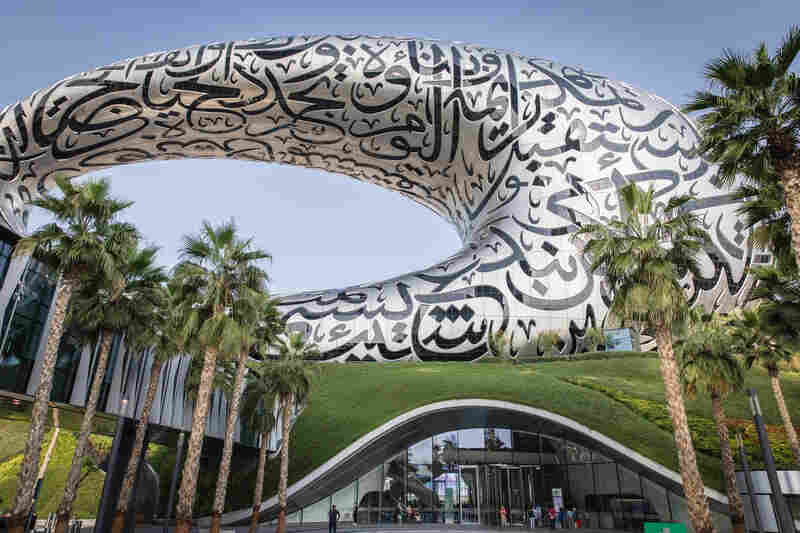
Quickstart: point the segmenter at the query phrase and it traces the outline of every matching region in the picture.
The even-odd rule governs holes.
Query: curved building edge
[[[573,442],[601,452],[615,462],[626,467],[676,495],[683,496],[681,475],[608,437],[572,419],[535,407],[499,400],[476,398],[435,402],[403,413],[361,437],[288,488],[289,511],[293,512],[313,504],[343,488],[399,452],[423,438],[438,433],[481,426],[510,428],[516,430],[552,431]],[[706,487],[705,494],[714,512],[726,515],[728,511],[728,498],[719,491]],[[242,524],[252,516],[252,507],[223,514],[222,525]],[[262,520],[274,518],[279,510],[277,494],[262,503],[260,509]],[[197,524],[202,527],[210,524],[210,516],[197,519]]]

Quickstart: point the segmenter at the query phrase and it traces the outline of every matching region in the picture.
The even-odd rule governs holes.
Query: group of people
[[[562,507],[558,509],[551,503],[545,512],[539,504],[531,509],[529,515],[529,528],[536,528],[549,526],[552,529],[559,528],[568,529],[581,528],[582,524],[579,516],[575,507],[566,510]],[[341,515],[334,504],[330,510],[328,515],[329,519],[329,533],[336,533],[337,524],[341,517]],[[502,527],[507,527],[509,523],[508,509],[503,505],[500,508],[500,522]],[[355,521],[355,511],[354,513],[354,523]]]
[[[551,503],[545,512],[539,504],[529,511],[529,528],[547,527],[548,526],[552,529],[558,528],[569,529],[580,528],[582,524],[575,507],[569,509],[561,508],[558,509]],[[508,511],[505,506],[500,506],[500,522],[502,527],[507,527],[509,523]]]

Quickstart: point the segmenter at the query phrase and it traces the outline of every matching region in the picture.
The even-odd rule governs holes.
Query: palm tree
[[[705,66],[705,76],[711,83],[711,90],[696,91],[684,111],[707,111],[699,119],[704,134],[700,149],[711,161],[720,164],[718,177],[722,183],[731,184],[739,174],[749,177],[771,176],[782,184],[787,211],[791,221],[791,233],[796,261],[800,264],[800,78],[789,69],[800,52],[800,26],[793,26],[789,30],[775,54],[770,57],[765,42],[760,43],[752,56],[742,55],[726,49],[721,56]]]
[[[778,180],[757,178],[750,176],[752,183],[743,183],[734,193],[734,198],[743,203],[736,211],[744,219],[745,227],[752,230],[749,239],[750,243],[759,249],[769,249],[774,256],[776,265],[782,273],[797,274],[798,268],[792,244],[791,219],[785,208],[785,196],[783,186]]]
[[[742,503],[736,483],[735,464],[733,459],[722,401],[729,393],[741,390],[744,380],[742,369],[738,359],[730,352],[731,340],[730,335],[720,324],[716,324],[707,317],[702,317],[700,321],[692,325],[684,339],[676,343],[677,352],[684,389],[688,397],[695,398],[699,389],[704,389],[710,397],[720,445],[723,470],[732,518],[734,532],[743,533],[745,526],[745,521]]]
[[[277,533],[285,533],[287,520],[287,498],[290,431],[290,417],[294,414],[297,405],[302,405],[310,393],[315,376],[318,370],[318,365],[310,361],[319,357],[320,353],[314,344],[307,343],[302,333],[295,332],[288,335],[286,340],[279,339],[277,343],[279,351],[277,358],[264,361],[260,372],[261,378],[270,384],[271,390],[279,400],[281,419],[281,459],[279,485],[279,520]]]
[[[796,464],[800,467],[800,444],[782,393],[779,364],[790,360],[792,356],[800,347],[800,280],[783,278],[777,269],[770,267],[761,267],[753,271],[760,282],[750,297],[763,301],[756,310],[743,310],[740,317],[732,322],[738,349],[743,353],[747,367],[751,368],[754,363],[758,362],[768,371],[773,391]]]
[[[178,343],[181,318],[172,304],[168,288],[162,287],[158,305],[154,307],[148,321],[129,328],[126,340],[132,349],[145,355],[149,352],[152,362],[148,387],[141,413],[138,421],[133,450],[129,460],[119,495],[116,512],[112,526],[112,533],[122,533],[125,516],[130,506],[133,488],[139,469],[139,465],[151,411],[164,362],[182,351]]]
[[[257,262],[270,257],[264,251],[251,249],[251,241],[238,239],[236,225],[231,221],[216,228],[204,221],[200,235],[185,235],[181,262],[175,268],[173,286],[177,291],[176,296],[181,312],[186,318],[181,337],[195,347],[191,350],[204,352],[203,365],[192,420],[192,428],[176,507],[177,533],[189,533],[197,484],[198,469],[211,393],[218,355],[226,356],[239,353],[241,349],[242,328],[232,315],[235,303],[262,290],[267,277],[265,272],[257,266]]]
[[[83,460],[100,396],[113,337],[123,332],[133,323],[139,323],[152,319],[152,312],[159,302],[162,283],[166,281],[163,268],[155,265],[157,247],[138,248],[132,243],[118,258],[118,268],[121,278],[110,280],[104,278],[101,273],[90,273],[84,280],[72,303],[69,320],[84,331],[99,332],[100,346],[97,364],[68,475],[63,496],[57,512],[56,533],[62,533],[66,530],[77,493]],[[112,240],[117,237],[110,235]]]
[[[259,435],[259,460],[253,496],[253,506],[249,533],[257,533],[260,515],[260,506],[262,499],[264,475],[270,433],[275,424],[274,410],[276,399],[268,373],[263,371],[264,362],[252,362],[248,364],[249,371],[243,398],[243,421],[246,426]]]
[[[19,471],[14,501],[9,519],[9,533],[22,533],[32,503],[47,415],[49,397],[51,392],[54,367],[67,313],[67,307],[72,294],[80,285],[80,277],[94,269],[99,269],[109,279],[119,279],[116,269],[116,256],[120,243],[106,239],[118,213],[132,204],[111,197],[108,180],[90,181],[81,185],[73,184],[63,177],[56,177],[56,184],[62,196],[46,195],[30,203],[50,212],[55,218],[54,222],[43,226],[28,237],[20,239],[13,254],[22,256],[34,254],[55,268],[60,276],[55,290],[52,316],[47,336],[39,382],[36,389],[31,415],[31,422],[22,462]],[[136,231],[127,225],[129,233],[123,241],[129,240]],[[117,231],[116,235],[121,238],[125,232]]]
[[[218,475],[212,512],[211,533],[219,533],[220,521],[224,508],[233,449],[233,439],[240,410],[240,403],[244,387],[244,379],[248,356],[259,339],[259,332],[267,343],[277,335],[276,326],[280,321],[275,303],[265,293],[255,293],[235,303],[233,310],[234,319],[238,320],[242,329],[242,337],[241,348],[238,358],[235,376],[231,392],[222,456]]]
[[[590,238],[582,252],[591,259],[591,272],[602,271],[613,293],[610,313],[620,318],[640,322],[654,330],[668,405],[672,421],[680,468],[691,521],[696,533],[709,533],[714,530],[704,492],[704,486],[697,465],[695,452],[688,426],[673,347],[672,328],[686,318],[688,307],[679,279],[687,272],[698,273],[695,257],[709,237],[701,227],[698,217],[684,208],[691,196],[672,197],[663,209],[657,208],[653,188],[645,192],[632,183],[619,190],[622,219],[611,221],[607,224],[585,224],[571,239],[576,240],[587,234]]]

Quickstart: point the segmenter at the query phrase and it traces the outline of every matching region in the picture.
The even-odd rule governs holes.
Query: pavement
[[[336,533],[484,533],[596,533],[613,533],[618,530],[586,528],[576,529],[562,529],[538,528],[532,529],[519,526],[500,528],[476,524],[389,524],[367,525],[340,524]],[[328,529],[327,523],[319,524],[287,525],[287,533],[325,533]],[[136,527],[135,533],[174,533],[174,526],[146,525]],[[221,527],[221,533],[249,533],[249,525],[232,527],[226,526]],[[81,528],[80,533],[93,533],[94,527],[94,519],[89,520],[81,520]],[[275,533],[277,526],[273,525],[261,524],[257,533]],[[191,533],[208,533],[210,529],[193,527]],[[37,521],[37,529],[43,529],[46,521]]]
[[[554,531],[561,533],[613,533],[615,530],[603,529],[561,529],[539,528],[533,529],[521,527],[513,527],[497,528],[477,524],[473,525],[439,524],[407,524],[353,525],[341,524],[337,529],[337,533],[480,533],[484,532],[499,533],[550,533]],[[310,524],[306,525],[289,525],[286,533],[322,533],[328,530],[327,524]],[[171,528],[166,528],[159,526],[142,526],[136,528],[136,533],[172,533]],[[225,527],[221,527],[221,533],[248,533],[250,526]],[[277,526],[261,524],[257,533],[275,533]],[[209,529],[201,528],[192,528],[192,533],[208,533]]]

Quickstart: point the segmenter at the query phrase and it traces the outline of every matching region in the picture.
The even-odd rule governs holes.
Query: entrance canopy
[[[304,509],[333,495],[368,475],[378,466],[388,464],[401,453],[408,452],[404,464],[413,464],[414,446],[425,441],[431,442],[428,452],[422,448],[415,453],[424,457],[430,453],[432,466],[434,445],[440,447],[440,460],[461,466],[479,467],[474,476],[484,476],[490,466],[493,472],[503,468],[524,466],[532,469],[536,466],[605,463],[620,465],[627,473],[680,498],[682,488],[680,475],[652,461],[601,434],[567,418],[539,409],[503,401],[476,399],[441,401],[412,410],[384,424],[355,442],[289,488],[290,512]],[[713,511],[727,513],[727,498],[716,490],[705,488]],[[224,525],[245,522],[250,515],[251,509],[229,513],[223,516]],[[262,516],[276,515],[278,510],[277,496],[261,505]],[[385,495],[376,495],[374,505],[366,500],[365,507],[383,508]],[[532,437],[514,436],[515,431],[535,436],[543,444],[530,445]],[[382,493],[386,482],[384,465],[384,482],[371,489]],[[354,504],[360,506],[366,493],[362,490]],[[439,488],[432,484],[426,490],[438,493]],[[585,494],[598,494],[593,487]],[[447,437],[455,431],[455,440]],[[600,476],[611,475],[611,469]],[[612,474],[617,475],[616,465]],[[527,443],[519,444],[525,438]],[[461,470],[455,470],[462,477]]]

